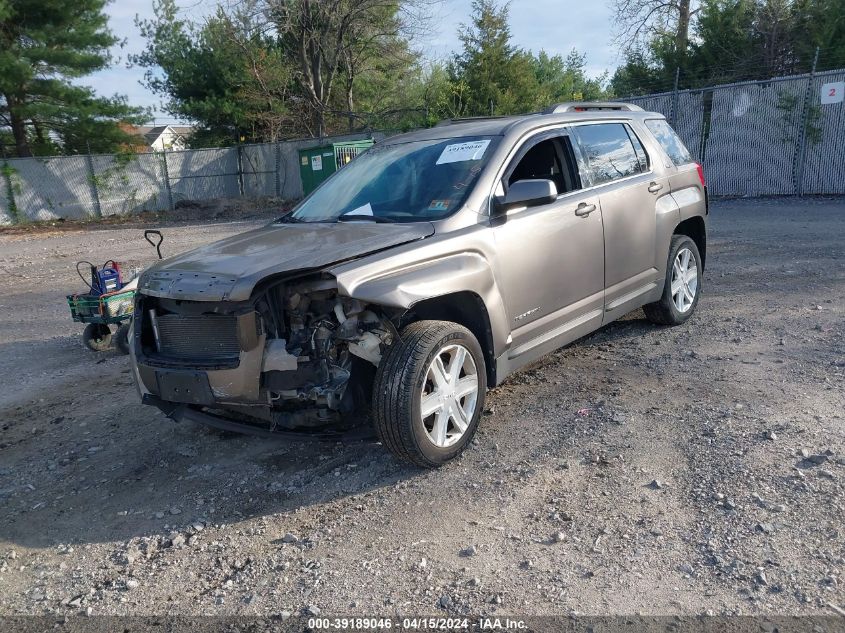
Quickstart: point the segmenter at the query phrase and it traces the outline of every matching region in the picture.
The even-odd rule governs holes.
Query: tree
[[[175,0],[160,0],[153,5],[154,19],[135,21],[148,44],[143,52],[130,58],[132,62],[146,69],[145,82],[149,89],[165,98],[165,111],[175,116],[196,121],[199,127],[190,140],[194,146],[227,145],[240,140],[275,141],[301,128],[301,114],[290,97],[292,67],[277,42],[263,34],[255,14],[255,3],[246,2],[230,15],[220,9],[200,27],[180,17]]]
[[[0,125],[10,130],[17,156],[61,151],[71,153],[84,151],[89,147],[95,151],[111,151],[131,138],[117,125],[122,121],[141,121],[145,114],[141,109],[129,107],[123,97],[97,97],[91,89],[75,85],[71,81],[110,66],[109,48],[118,42],[107,28],[107,18],[103,11],[106,0],[0,0]]]
[[[684,58],[688,48],[693,17],[700,11],[699,7],[693,7],[694,0],[614,0],[613,6],[617,30],[616,37],[624,52],[634,51],[644,46],[649,46],[657,38],[662,38],[671,42],[671,48],[679,58]]]
[[[760,65],[761,61],[757,56],[757,39],[755,23],[757,19],[757,4],[751,0],[705,0],[697,27],[697,34],[699,42],[693,57],[694,67],[703,86],[755,78],[761,70]]]
[[[818,64],[818,70],[827,70],[845,67],[845,0],[796,0],[794,6],[796,15],[793,20],[793,36],[795,55],[804,60],[810,60],[814,57],[816,46],[820,49]]]
[[[471,24],[461,26],[458,34],[463,50],[455,56],[450,66],[450,74],[456,93],[461,95],[462,106],[459,114],[472,116],[496,114],[509,114],[529,111],[537,107],[539,98],[539,88],[533,67],[534,61],[530,53],[512,45],[509,24],[509,4],[500,6],[493,0],[473,0]]]
[[[669,85],[665,76],[663,68],[655,65],[649,53],[642,49],[630,50],[626,55],[624,63],[615,70],[610,82],[610,90],[613,95],[619,97],[637,96],[662,91]]]
[[[840,68],[845,64],[845,0],[702,0],[696,14],[692,38],[683,54],[678,54],[676,40],[665,32],[656,32],[642,45],[629,51],[624,64],[617,70],[611,83],[616,95],[629,95],[671,90],[674,84],[675,70],[679,70],[679,88],[693,88],[737,81],[766,79],[777,76],[805,73],[812,68],[817,47],[820,53],[817,70]]]
[[[341,114],[346,116],[350,128],[354,127],[355,107],[354,90],[357,79],[366,72],[383,70],[391,61],[395,64],[393,69],[407,67],[414,61],[407,45],[407,34],[412,31],[422,18],[426,0],[265,0],[267,16],[280,40],[296,62],[296,77],[312,112],[314,125],[313,132],[322,137],[327,131],[327,119],[330,115]],[[334,107],[336,83],[340,79],[344,80],[344,111]]]
[[[411,26],[420,24],[420,13],[411,10],[425,5],[429,0],[247,0],[217,13],[200,26],[180,16],[175,0],[158,0],[154,5],[155,19],[137,21],[148,47],[132,60],[147,69],[145,80],[150,89],[166,98],[167,112],[199,122],[202,129],[192,137],[192,144],[224,145],[240,139],[270,141],[295,136],[322,136],[335,131],[364,129],[389,120],[396,114],[409,110],[405,96],[421,75],[407,38]]]
[[[538,100],[542,106],[557,102],[580,100],[600,100],[607,96],[602,84],[606,81],[606,74],[596,78],[588,78],[586,74],[586,56],[573,49],[565,58],[559,55],[551,56],[542,50],[533,60],[534,72],[539,88]]]

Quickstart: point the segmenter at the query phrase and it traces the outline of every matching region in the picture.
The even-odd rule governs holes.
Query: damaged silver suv
[[[450,121],[379,143],[337,172],[288,215],[270,224],[161,262],[145,272],[139,282],[131,343],[133,373],[144,403],[154,405],[175,420],[192,420],[225,429],[263,434],[304,433],[341,437],[372,430],[396,456],[424,467],[438,467],[461,453],[475,434],[488,389],[528,363],[642,306],[650,321],[671,325],[687,321],[699,300],[706,250],[707,199],[703,173],[662,115],[620,103],[570,103],[527,116]]]

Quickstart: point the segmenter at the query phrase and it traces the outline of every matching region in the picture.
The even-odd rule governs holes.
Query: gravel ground
[[[221,434],[197,427],[173,424],[155,409],[139,406],[125,356],[84,350],[79,325],[70,322],[63,294],[82,289],[72,266],[78,258],[149,263],[155,255],[141,237],[142,223],[1,234],[0,251],[0,615],[23,614],[461,614],[832,614],[845,607],[845,433],[843,382],[845,371],[845,201],[722,201],[713,204],[704,292],[694,319],[675,329],[651,326],[638,311],[528,368],[491,393],[477,439],[461,459],[435,472],[418,471],[398,463],[375,443],[295,443]],[[164,253],[173,254],[260,223],[255,219],[224,223],[176,222],[165,227]]]

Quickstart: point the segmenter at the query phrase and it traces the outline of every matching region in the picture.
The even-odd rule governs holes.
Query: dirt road
[[[704,292],[696,317],[675,330],[652,326],[638,312],[547,358],[492,391],[475,445],[459,461],[433,473],[399,465],[377,444],[290,443],[219,434],[195,427],[175,425],[154,409],[140,406],[130,380],[127,358],[115,352],[97,354],[82,348],[79,325],[69,322],[63,294],[82,288],[72,268],[77,259],[153,261],[139,226],[0,236],[0,614],[531,614],[706,613],[829,614],[845,605],[845,266],[845,201],[724,201],[713,205]],[[258,224],[253,221],[167,226],[164,251],[170,255]]]

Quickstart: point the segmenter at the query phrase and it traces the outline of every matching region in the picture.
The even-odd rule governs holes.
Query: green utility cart
[[[318,186],[332,174],[344,166],[359,154],[373,145],[374,141],[370,139],[356,141],[340,142],[318,147],[299,150],[301,179],[303,187],[303,194],[308,195]]]

